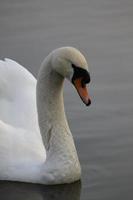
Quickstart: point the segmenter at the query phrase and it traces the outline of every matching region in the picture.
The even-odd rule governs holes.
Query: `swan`
[[[63,92],[63,83],[65,78],[69,80],[75,87],[82,100],[86,105],[90,105],[91,101],[89,95],[86,85],[90,82],[90,75],[87,62],[81,52],[73,47],[62,47],[52,51],[44,60],[40,68],[37,79],[37,81],[29,71],[16,62],[10,59],[1,60],[0,63],[0,180],[27,182],[43,184],[62,184],[75,182],[81,178],[81,169],[79,161],[73,139],[66,117],[64,109]]]

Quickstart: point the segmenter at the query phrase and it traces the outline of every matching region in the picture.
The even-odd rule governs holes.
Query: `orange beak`
[[[73,83],[78,93],[82,100],[86,105],[87,106],[89,106],[91,103],[91,99],[90,99],[88,91],[86,85],[82,86],[82,78],[78,78],[74,80]]]

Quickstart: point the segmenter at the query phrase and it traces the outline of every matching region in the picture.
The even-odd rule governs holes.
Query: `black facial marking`
[[[75,79],[76,80],[78,78],[82,78],[82,87],[86,86],[84,85],[90,83],[90,75],[88,71],[79,67],[74,65],[73,63],[72,66],[74,70],[74,74],[72,78],[72,82],[73,84]]]

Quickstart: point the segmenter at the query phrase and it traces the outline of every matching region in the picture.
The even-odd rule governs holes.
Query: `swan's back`
[[[15,61],[9,59],[5,59],[5,61],[0,60],[0,120],[12,126],[18,127],[21,128],[34,130],[33,124],[37,125],[36,124],[37,120],[36,101],[36,80],[31,73]]]
[[[42,163],[45,159],[45,151],[39,129],[37,116],[36,101],[36,80],[32,74],[27,70],[16,62],[9,59],[5,59],[5,61],[0,61],[0,179],[7,179],[12,180],[12,176],[17,177],[17,173],[25,174],[32,172],[32,169],[35,170],[36,164]]]

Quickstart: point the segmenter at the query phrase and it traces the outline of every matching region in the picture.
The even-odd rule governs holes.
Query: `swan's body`
[[[65,47],[66,48],[61,48],[54,51],[48,55],[42,64],[38,77],[38,82],[31,73],[14,61],[7,59],[4,61],[0,61],[0,180],[8,180],[29,182],[47,184],[56,184],[73,182],[80,179],[81,171],[77,154],[71,133],[65,116],[63,98],[63,82],[64,78],[72,79],[73,71],[72,67],[70,67],[70,63],[80,66],[84,71],[88,71],[87,64],[82,54],[73,48]],[[36,106],[36,84],[37,86],[37,109]],[[82,91],[81,93],[81,99],[82,97]],[[88,101],[85,98],[84,101]]]

